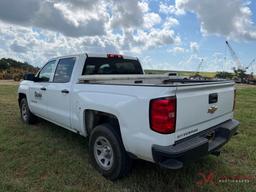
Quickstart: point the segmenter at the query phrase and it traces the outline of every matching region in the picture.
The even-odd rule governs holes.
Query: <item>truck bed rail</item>
[[[79,83],[93,83],[98,84],[129,85],[147,85],[162,86],[167,85],[165,86],[176,85],[194,85],[209,84],[232,83],[232,84],[235,82],[228,80],[221,80],[217,79],[205,80],[199,80],[189,79],[185,77],[173,76],[168,76],[167,74],[159,75],[151,75],[153,74],[145,75],[146,74],[138,75],[134,75],[128,74],[130,75],[84,75],[79,78]]]

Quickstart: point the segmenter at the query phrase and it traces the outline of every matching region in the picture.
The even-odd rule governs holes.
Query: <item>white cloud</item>
[[[197,55],[198,54],[193,54],[191,55],[190,55],[188,59],[186,61],[186,65],[193,65],[198,66],[202,59],[202,58]]]
[[[173,53],[183,53],[187,50],[185,48],[179,47],[175,47],[169,50],[168,51],[168,52]]]
[[[165,3],[161,2],[160,3],[159,8],[159,12],[167,15],[173,14],[176,15],[184,15],[185,13],[186,12],[182,9],[180,9],[174,5],[169,5]]]
[[[66,4],[74,8],[80,8],[84,9],[89,10],[95,7],[95,4],[96,6],[99,2],[99,0],[92,0],[94,1],[90,0],[52,0],[53,2],[58,3]]]
[[[140,43],[143,43],[146,48],[153,48],[158,46],[174,44],[179,44],[180,42],[180,38],[177,36],[176,36],[174,31],[163,28],[164,29],[152,29],[149,33],[141,31],[137,34],[140,34],[136,37],[135,38],[136,41]]]
[[[197,54],[197,53],[189,55],[189,56],[182,59],[178,64],[178,68],[179,70],[192,71],[196,71],[199,69],[200,72],[201,71],[232,71],[232,66],[234,66],[234,63],[233,63],[231,58],[227,59],[225,63],[225,57],[223,53],[218,52],[214,52],[211,56],[205,57],[203,57]],[[199,65],[201,62],[203,58],[203,62],[200,68],[200,70],[199,67]]]
[[[157,13],[149,12],[151,13],[146,13],[144,16],[144,27],[148,29],[150,29],[155,26],[155,25],[160,23],[161,22],[161,18]]]
[[[198,52],[199,48],[199,46],[197,42],[190,42],[190,50],[195,53]]]
[[[93,36],[102,36],[106,34],[107,30],[127,28],[145,28],[149,29],[161,22],[161,17],[156,13],[149,11],[148,3],[136,0],[122,0],[124,1],[116,0],[107,1],[101,0],[77,0],[73,1],[69,0],[25,0],[21,1],[11,0],[6,1],[0,1],[0,20],[10,23],[30,27],[38,27],[38,28],[50,30],[62,33],[66,36],[76,37]]]
[[[197,0],[176,0],[176,7],[183,10],[195,13],[199,19],[201,23],[201,30],[204,35],[220,35],[236,39],[256,40],[256,29],[254,25],[251,17],[252,13],[248,5],[248,3],[244,3],[240,0],[214,0],[216,1],[210,0],[199,1]]]
[[[21,1],[11,0],[7,1],[0,1],[0,57],[11,57],[28,61],[36,65],[41,65],[46,60],[54,56],[70,54],[82,52],[108,52],[135,53],[139,53],[145,50],[173,44],[176,45],[180,44],[181,39],[172,28],[180,23],[173,17],[162,18],[158,13],[150,11],[148,1],[128,0],[112,0],[108,1],[102,0],[25,0]]]
[[[52,57],[84,52],[104,52],[102,53],[116,52],[129,54],[140,53],[145,50],[160,47],[166,45],[176,44],[180,43],[180,38],[176,35],[174,31],[168,30],[164,28],[160,29],[155,29],[153,28],[147,31],[130,29],[123,30],[123,32],[119,34],[114,34],[110,31],[107,31],[107,34],[103,36],[90,36],[75,38],[65,36],[61,34],[46,30],[39,29],[35,30],[34,29],[20,26],[12,25],[0,22],[0,30],[1,28],[0,37],[0,57],[11,57],[20,60],[27,61],[36,66],[40,66],[47,60]]]
[[[169,45],[176,44],[176,45],[180,44],[181,39],[180,41],[179,35],[178,37],[173,30],[170,30],[165,28],[159,29],[153,28],[148,31],[128,29],[124,30],[124,34],[120,36],[116,36],[112,37],[118,46],[118,50],[129,51],[137,53],[147,49],[160,47],[165,45]]]
[[[14,51],[14,52],[21,53],[25,53],[29,50],[28,49],[26,46],[20,45],[16,42],[18,41],[14,41],[10,46],[10,49]]]
[[[144,69],[153,69],[154,67],[154,66],[153,62],[152,57],[147,55],[147,56],[141,58],[140,61],[143,68]]]
[[[127,28],[134,27],[141,27],[143,24],[143,10],[139,5],[137,0],[122,0],[124,1],[117,0],[113,0],[112,7],[112,8],[111,27],[123,27]]]
[[[197,54],[192,54],[187,57],[181,60],[178,64],[180,70],[191,71],[195,71],[197,70],[200,63],[203,58],[201,57]],[[203,65],[202,68],[203,71],[205,69]]]
[[[148,3],[144,1],[140,1],[139,3],[138,1],[138,5],[142,11],[144,13],[149,11],[149,7]]]
[[[176,19],[172,17],[167,17],[165,20],[163,27],[167,28],[171,28],[177,25],[179,25],[179,21]]]
[[[90,18],[87,20],[79,21],[78,19],[75,24],[76,19],[68,19],[72,17],[65,12],[64,12],[58,4],[49,1],[29,0],[20,1],[12,0],[6,1],[0,1],[0,19],[7,22],[16,24],[24,26],[32,26],[59,32],[67,36],[77,37],[82,36],[86,36],[103,35],[105,32],[104,20],[100,16],[100,12],[97,18]],[[91,12],[87,11],[86,14],[89,18]],[[74,18],[75,18],[76,14],[73,14]],[[95,9],[91,11],[96,11]]]
[[[4,49],[0,49],[0,57],[10,57],[15,58],[19,60],[27,61],[32,64],[36,66],[40,66],[47,60],[52,57],[63,55],[79,53],[84,52],[99,52],[115,51],[115,46],[109,40],[103,41],[101,38],[88,36],[89,37],[77,38],[65,37],[64,35],[56,33],[51,31],[43,30],[35,30],[31,28],[10,25],[0,22],[1,33],[0,38],[1,47]]]

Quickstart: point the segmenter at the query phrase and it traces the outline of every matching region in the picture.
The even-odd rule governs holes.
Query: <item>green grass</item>
[[[152,70],[148,69],[143,71],[145,71],[145,73],[150,74],[161,74],[171,71],[169,70]],[[189,76],[187,77],[195,75],[196,72],[190,71],[174,71],[180,76]],[[216,74],[216,72],[199,72],[200,75],[206,77],[210,78],[214,78]]]
[[[16,94],[17,86],[13,85],[0,85],[0,191],[3,192],[11,191],[16,192],[29,191],[43,192],[52,191],[64,191],[68,192],[83,191],[122,191],[126,192],[141,191],[225,191],[229,192],[238,191],[256,191],[256,179],[251,180],[250,183],[219,183],[218,178],[225,176],[256,176],[256,87],[246,87],[238,89],[236,117],[241,123],[240,130],[240,134],[234,137],[224,148],[220,157],[210,156],[205,157],[191,164],[180,170],[176,171],[161,169],[157,165],[142,161],[136,161],[130,174],[126,177],[116,182],[111,182],[106,180],[95,171],[88,161],[88,140],[45,121],[41,121],[35,125],[31,126],[23,124],[20,120]],[[202,178],[197,174],[202,171],[204,174],[213,173],[213,181],[201,186],[195,183]]]

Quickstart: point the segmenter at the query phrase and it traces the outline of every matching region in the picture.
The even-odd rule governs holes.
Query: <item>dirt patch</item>
[[[17,85],[21,82],[18,81],[10,80],[0,80],[0,85]]]
[[[256,88],[256,85],[244,84],[237,84],[234,86],[238,89],[249,88]]]

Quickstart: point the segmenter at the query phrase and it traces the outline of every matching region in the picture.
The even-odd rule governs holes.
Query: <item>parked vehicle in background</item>
[[[131,166],[131,160],[137,158],[156,163],[165,168],[172,169],[179,169],[187,162],[208,154],[218,155],[220,149],[237,131],[238,121],[233,119],[233,115],[235,99],[234,81],[216,80],[190,80],[168,75],[145,75],[138,58],[111,54],[104,55],[90,54],[80,54],[69,56],[59,57],[49,60],[35,76],[30,74],[20,84],[18,91],[18,98],[22,120],[26,123],[34,123],[37,116],[81,135],[89,138],[89,149],[90,157],[95,168],[104,176],[109,179],[114,180],[127,174]]]

